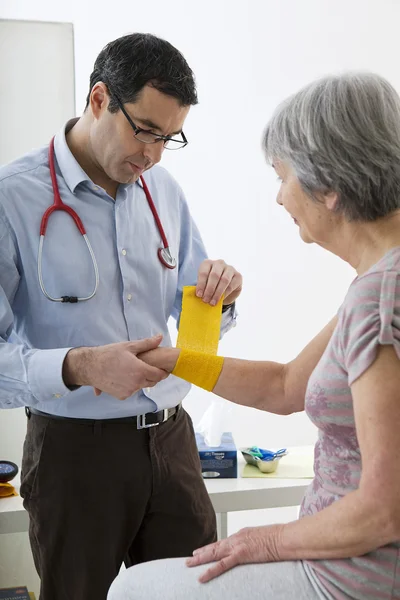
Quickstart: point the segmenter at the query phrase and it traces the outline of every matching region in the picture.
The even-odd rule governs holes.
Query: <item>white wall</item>
[[[165,153],[164,163],[179,180],[185,191],[211,256],[225,258],[244,273],[244,290],[239,304],[240,320],[238,327],[221,343],[221,352],[228,355],[259,359],[290,360],[337,310],[353,274],[347,266],[317,247],[304,245],[299,238],[297,228],[274,200],[277,186],[272,170],[265,165],[260,146],[262,130],[276,104],[300,86],[322,74],[349,69],[372,69],[386,76],[400,89],[398,26],[400,19],[400,4],[394,1],[290,0],[283,2],[224,0],[205,0],[196,4],[185,0],[155,1],[139,5],[118,0],[101,8],[97,2],[71,0],[65,4],[44,0],[11,2],[0,0],[0,17],[73,22],[75,29],[76,93],[78,113],[83,109],[90,73],[95,57],[103,45],[112,39],[133,30],[148,31],[167,38],[184,52],[197,77],[200,104],[192,109],[185,128],[190,144],[182,153]],[[269,445],[301,444],[312,441],[315,433],[303,415],[277,417],[235,407],[231,426],[239,445],[250,443]],[[186,404],[196,421],[210,401],[209,394],[194,389]]]
[[[9,162],[24,153],[47,142],[53,136],[55,127],[59,128],[66,118],[66,114],[75,108],[74,43],[73,26],[67,23],[49,23],[15,20],[4,20],[0,19],[0,71],[1,77],[0,112],[1,137],[0,154],[0,165]]]
[[[2,20],[0,14],[0,165],[10,161],[23,153],[48,142],[53,135],[71,115],[75,110],[74,69],[74,51],[73,28],[71,24],[61,23],[54,24],[13,20]],[[38,585],[26,534],[0,535],[0,587],[24,584],[37,591]],[[24,409],[0,410],[0,458],[11,460],[20,465],[26,426]]]
[[[212,258],[223,257],[244,273],[244,290],[239,304],[240,324],[221,344],[221,353],[239,357],[285,361],[290,360],[336,311],[353,276],[349,268],[317,247],[303,245],[292,221],[274,201],[277,185],[273,173],[265,166],[260,147],[262,129],[276,104],[300,86],[323,74],[350,69],[374,70],[387,77],[400,91],[399,44],[400,3],[393,0],[287,0],[283,2],[260,0],[203,0],[197,3],[187,0],[154,0],[150,3],[137,3],[119,0],[104,4],[88,1],[53,2],[49,0],[0,0],[0,17],[74,22],[75,30],[77,108],[83,109],[92,64],[101,47],[110,40],[130,31],[148,31],[165,37],[183,51],[197,76],[200,104],[191,111],[185,129],[191,144],[181,153],[166,154],[164,161],[183,186]],[[316,433],[304,415],[277,417],[236,407],[229,424],[238,444],[282,445],[311,443]],[[195,389],[186,404],[196,420],[210,401],[210,396]]]
[[[75,110],[74,41],[72,25],[67,23],[48,23],[13,20],[2,20],[0,12],[0,140],[0,165],[5,164],[36,147],[46,144]],[[26,425],[26,417],[23,409],[0,411],[0,455],[20,465]]]

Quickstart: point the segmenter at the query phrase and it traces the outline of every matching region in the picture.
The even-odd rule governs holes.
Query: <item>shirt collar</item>
[[[54,142],[55,155],[57,160],[58,165],[65,182],[72,193],[75,193],[76,186],[85,181],[93,183],[89,176],[86,173],[79,164],[73,155],[66,141],[66,135],[77,122],[80,118],[75,118],[68,121],[60,131],[56,134]],[[120,184],[120,187],[125,188],[129,188],[133,184]],[[135,183],[141,187],[143,187],[139,178]]]
[[[66,141],[66,134],[76,123],[80,119],[76,118],[70,120],[58,133],[55,137],[54,143],[55,153],[58,165],[65,182],[72,193],[74,193],[77,186],[82,182],[87,181],[91,181],[89,177],[82,168],[77,161],[70,150]]]

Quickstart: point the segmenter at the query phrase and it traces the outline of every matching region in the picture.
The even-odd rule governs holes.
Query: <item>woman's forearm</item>
[[[279,363],[264,361],[252,361],[230,358],[225,358],[222,371],[212,393],[238,404],[278,414],[287,414],[304,409],[304,397],[297,406],[291,404],[285,396],[285,365]]]
[[[216,394],[238,404],[280,414],[287,414],[296,410],[303,410],[305,405],[301,404],[296,408],[285,402],[284,380],[285,366],[281,364],[272,362],[250,361],[229,358],[225,358],[222,370],[213,391]],[[143,361],[172,373],[178,359],[180,350],[175,348],[160,348],[137,356]]]
[[[337,321],[336,316],[306,347],[294,360],[287,364],[265,361],[249,361],[230,358],[226,358],[218,380],[213,389],[214,393],[235,403],[278,414],[288,414],[304,410],[304,404],[306,389],[309,377],[323,354],[335,328]],[[148,363],[170,372],[174,369],[180,353],[180,349],[163,347],[145,353],[137,357]]]
[[[315,515],[304,517],[297,521],[283,525],[278,546],[278,560],[319,559],[335,559],[359,556],[399,539],[399,535],[397,519],[393,517],[393,510],[386,505],[384,499],[373,494],[355,490]]]
[[[249,361],[233,359],[226,359],[219,379],[213,390],[213,392],[236,403],[279,414],[288,414],[304,410],[305,395],[309,378],[319,361],[328,344],[337,323],[336,316],[327,325],[304,349],[294,360],[286,364],[266,361]]]

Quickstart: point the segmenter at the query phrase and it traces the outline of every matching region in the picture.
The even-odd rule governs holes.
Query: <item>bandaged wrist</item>
[[[212,391],[217,383],[223,367],[224,357],[186,349],[182,349],[172,374],[208,391]]]

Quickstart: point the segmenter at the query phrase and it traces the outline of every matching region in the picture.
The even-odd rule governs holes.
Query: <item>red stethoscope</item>
[[[99,275],[97,263],[93,250],[87,236],[86,231],[81,220],[75,211],[68,205],[63,202],[60,195],[57,180],[54,161],[54,139],[53,137],[49,145],[48,157],[54,197],[54,203],[44,213],[41,221],[40,232],[40,238],[38,256],[38,274],[41,290],[47,299],[56,302],[62,302],[75,303],[79,301],[86,301],[92,298],[96,294],[99,283]],[[68,213],[74,221],[86,244],[91,257],[95,278],[95,284],[92,293],[87,297],[65,296],[57,298],[53,297],[47,292],[43,282],[42,265],[43,245],[49,218],[57,210],[63,211]],[[158,249],[158,257],[162,265],[169,269],[175,269],[177,264],[175,259],[171,254],[166,236],[161,222],[147,185],[142,175],[140,179],[147,201],[152,213],[162,240],[163,246]]]

